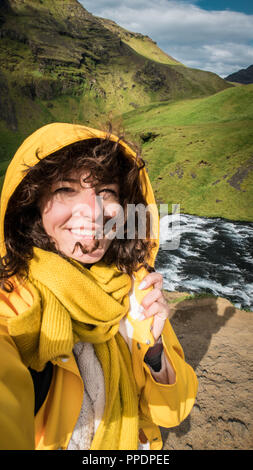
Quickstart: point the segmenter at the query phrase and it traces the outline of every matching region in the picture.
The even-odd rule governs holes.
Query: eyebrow
[[[80,180],[78,179],[69,178],[65,178],[61,181],[64,182],[80,182]]]
[[[80,179],[69,178],[65,178],[60,182],[67,182],[80,183]],[[106,184],[104,185],[108,185],[119,184],[116,182],[108,183],[104,183],[100,182],[102,183],[98,183],[98,187],[100,185]]]

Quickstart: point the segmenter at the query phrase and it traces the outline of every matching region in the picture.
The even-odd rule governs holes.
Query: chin
[[[104,254],[104,252],[99,254],[97,253],[95,253],[83,255],[77,256],[79,255],[71,255],[72,258],[84,264],[94,263],[99,261],[103,258]]]
[[[99,243],[97,239],[96,241],[95,241],[91,244],[86,244],[84,245],[80,243],[76,243],[71,253],[68,253],[68,256],[80,262],[85,264],[98,262],[102,259],[108,248],[108,246],[103,246],[104,244]]]

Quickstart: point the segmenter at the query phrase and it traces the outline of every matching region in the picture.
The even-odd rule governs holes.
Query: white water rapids
[[[253,311],[253,223],[236,222],[220,218],[212,218],[198,217],[181,213],[178,217],[178,225],[172,227],[173,216],[167,215],[160,219],[160,246],[155,267],[164,277],[164,288],[170,291],[185,291],[191,294],[206,292],[229,299],[237,308],[245,308]],[[176,235],[178,242],[178,249],[168,249],[168,242],[170,233],[173,239]]]

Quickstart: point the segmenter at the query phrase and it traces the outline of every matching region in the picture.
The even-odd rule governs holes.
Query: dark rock
[[[198,165],[201,166],[210,166],[210,163],[206,161],[202,160],[198,162]]]
[[[249,173],[253,171],[253,156],[252,156],[240,167],[239,167],[234,175],[229,179],[227,181],[231,186],[238,190],[242,190],[240,186],[243,181],[248,175]]]
[[[158,134],[150,131],[148,132],[147,132],[140,134],[140,137],[143,143],[150,142],[148,141],[152,141],[156,138],[159,137],[160,134]]]
[[[16,111],[14,102],[10,95],[8,83],[6,78],[1,72],[0,75],[0,114],[1,118],[6,124],[9,129],[13,131],[17,131],[18,124],[16,115]]]
[[[229,75],[225,78],[225,80],[233,82],[236,82],[244,84],[249,84],[253,83],[253,65],[250,65],[248,68],[239,70],[239,71]]]

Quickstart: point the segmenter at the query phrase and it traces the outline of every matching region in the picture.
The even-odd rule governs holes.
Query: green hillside
[[[214,73],[188,68],[163,52],[149,37],[127,31],[111,21],[93,16],[76,0],[1,0],[0,8],[0,185],[9,162],[17,148],[25,138],[36,129],[48,123],[55,121],[81,123],[96,127],[104,127],[107,119],[123,121],[129,134],[138,139],[142,143],[144,155],[148,162],[150,175],[155,189],[158,202],[180,203],[182,211],[201,215],[220,216],[244,220],[252,220],[252,185],[251,172],[253,163],[252,124],[252,88],[248,86],[234,87]]]
[[[187,68],[160,50],[152,40],[136,33],[129,33],[116,25],[108,27],[108,22],[92,15],[76,0],[1,0],[0,5],[0,137],[1,141],[0,158],[4,166],[23,139],[40,126],[55,121],[78,122],[98,127],[111,117],[134,110],[154,102],[206,96],[232,86],[214,73]]]
[[[182,212],[205,216],[230,218],[236,220],[253,221],[253,84],[226,90],[206,98],[154,104],[124,115],[124,124],[129,136],[138,140],[142,145],[143,156],[147,162],[150,175],[158,202],[168,203],[171,211],[171,204],[180,203]]]
[[[117,35],[124,43],[128,45],[139,54],[143,56],[156,62],[165,64],[170,65],[184,65],[160,49],[157,45],[152,39],[145,35],[138,33],[131,32],[123,28],[118,25],[113,21],[105,18],[96,17],[101,23],[105,27]]]

